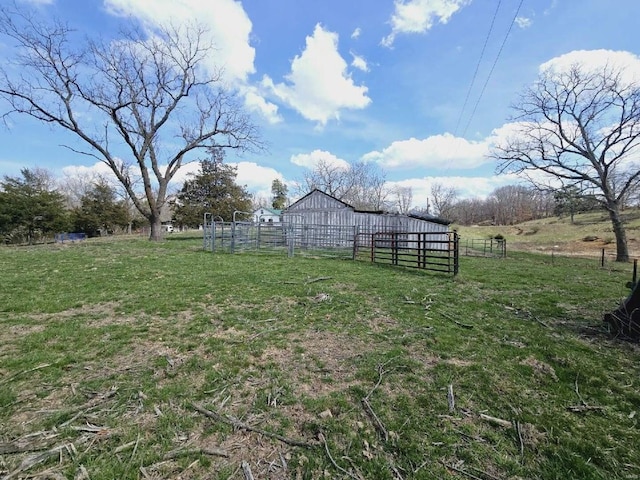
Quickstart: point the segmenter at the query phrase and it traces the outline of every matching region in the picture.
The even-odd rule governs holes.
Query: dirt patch
[[[387,316],[381,315],[365,320],[371,332],[378,333],[388,331],[393,329],[398,326],[398,322],[393,318]]]
[[[521,365],[525,365],[531,367],[536,375],[545,377],[549,376],[556,382],[559,380],[557,376],[555,371],[552,366],[546,363],[536,359],[531,356],[520,362]]]
[[[471,366],[475,364],[476,363],[468,360],[467,360],[455,358],[452,358],[444,360],[444,363],[458,367],[467,367]]]

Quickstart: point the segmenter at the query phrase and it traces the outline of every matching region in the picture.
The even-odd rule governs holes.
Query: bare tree
[[[390,203],[395,211],[401,214],[405,215],[409,213],[412,209],[413,197],[413,191],[411,187],[403,187],[398,185],[391,188],[390,195],[391,198]]]
[[[431,185],[431,203],[435,209],[437,215],[443,218],[451,216],[453,207],[457,200],[458,192],[454,187],[447,187],[437,181]]]
[[[313,168],[306,170],[301,181],[297,185],[294,192],[301,197],[314,189],[320,190],[359,209],[365,209],[382,210],[386,203],[388,192],[385,186],[385,177],[383,172],[373,164],[360,162],[346,166],[337,165],[321,158]]]
[[[617,261],[629,261],[625,228],[620,213],[622,201],[640,184],[640,170],[637,157],[640,144],[640,85],[623,80],[623,71],[607,66],[594,72],[577,65],[566,71],[545,70],[534,85],[526,89],[515,107],[517,131],[505,141],[495,146],[491,156],[499,162],[498,171],[525,174],[536,186],[547,187],[555,181],[565,186],[580,186],[588,188],[583,193],[594,193],[608,212],[616,239]]]
[[[43,23],[30,12],[1,8],[0,13],[0,34],[16,44],[14,60],[0,72],[0,95],[10,104],[5,116],[17,114],[29,116],[72,133],[82,146],[67,145],[74,152],[93,157],[107,164],[124,188],[136,208],[150,223],[152,240],[162,239],[161,210],[166,201],[169,182],[198,149],[215,147],[243,149],[258,145],[256,129],[242,111],[234,96],[223,88],[220,72],[208,73],[203,62],[215,51],[206,41],[206,30],[198,25],[161,28],[149,35],[136,31],[125,32],[120,40],[109,43],[77,39],[70,27],[61,23]]]

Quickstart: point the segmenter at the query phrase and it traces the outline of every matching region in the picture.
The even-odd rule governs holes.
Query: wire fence
[[[460,238],[460,251],[461,255],[468,256],[494,257],[503,258],[507,256],[507,244],[506,239],[495,238],[485,239],[468,239]]]
[[[215,252],[239,253],[248,251],[257,252],[285,252],[290,256],[301,255],[322,256],[363,260],[379,263],[451,273],[457,274],[459,266],[458,258],[459,254],[458,235],[454,232],[406,232],[388,231],[363,233],[358,226],[321,225],[298,223],[246,222],[242,221],[225,222],[221,219],[205,215],[203,242],[203,249]]]

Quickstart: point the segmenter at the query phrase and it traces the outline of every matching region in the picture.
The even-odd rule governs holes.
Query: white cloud
[[[278,98],[300,113],[305,118],[324,125],[331,119],[339,119],[341,109],[362,109],[368,106],[371,101],[367,94],[367,87],[355,85],[347,71],[347,64],[338,51],[338,34],[323,29],[318,23],[315,28],[312,36],[306,37],[306,46],[303,52],[294,58],[291,64],[291,72],[285,77],[286,83],[275,84],[270,77],[265,76],[262,83],[263,87],[267,88]]]
[[[210,0],[206,1],[196,0],[104,0],[105,7],[109,13],[120,16],[138,18],[150,31],[165,24],[186,24],[190,22],[196,22],[205,26],[209,29],[207,40],[211,42],[214,47],[207,61],[207,66],[212,69],[223,68],[225,80],[229,82],[245,82],[248,75],[254,73],[255,49],[250,45],[249,38],[252,28],[252,24],[241,3],[233,0]]]
[[[256,87],[251,86],[243,89],[245,101],[245,105],[249,111],[255,112],[259,114],[271,124],[281,123],[282,119],[278,112],[278,106],[268,101],[264,98]]]
[[[197,23],[204,26],[207,30],[205,42],[209,42],[213,47],[210,54],[203,63],[212,73],[222,71],[222,80],[238,89],[243,98],[247,109],[258,114],[270,124],[274,124],[283,120],[278,111],[278,106],[266,100],[260,88],[248,85],[248,77],[255,72],[254,62],[255,50],[250,43],[252,23],[240,2],[233,0],[209,0],[205,2],[198,0],[155,0],[151,2],[147,0],[104,0],[105,9],[113,15],[137,18],[151,32],[160,25]]]
[[[352,61],[351,66],[365,72],[369,72],[369,69],[368,64],[365,58],[356,54],[352,52],[350,52],[353,58]]]
[[[360,37],[361,33],[361,29],[362,28],[358,27],[352,32],[351,37],[353,39],[357,39]]]
[[[390,34],[382,39],[381,44],[387,47],[391,47],[395,39],[398,34],[417,33],[424,33],[433,27],[435,23],[447,24],[452,15],[471,2],[471,0],[395,0],[395,9],[390,20],[392,30]]]
[[[472,176],[468,177],[462,176],[429,176],[418,178],[412,178],[399,181],[386,182],[386,186],[390,188],[397,186],[411,188],[413,197],[413,206],[416,208],[424,207],[430,202],[431,190],[432,185],[436,183],[448,188],[455,188],[459,199],[486,198],[497,188],[504,186],[522,182],[522,179],[514,175],[494,175],[492,176]]]
[[[293,164],[311,169],[315,168],[319,162],[324,162],[325,164],[339,168],[345,169],[349,168],[350,164],[344,160],[327,151],[315,150],[309,153],[293,155],[290,160]]]
[[[515,18],[515,22],[517,26],[523,29],[527,28],[531,26],[533,22],[532,19],[525,17],[521,16],[519,16]]]
[[[240,185],[246,185],[250,193],[268,190],[270,193],[272,181],[276,178],[284,182],[284,178],[282,174],[276,170],[270,167],[261,166],[254,162],[241,161],[234,164],[237,168],[237,175],[236,182]]]
[[[94,182],[99,180],[105,182],[113,188],[124,194],[124,190],[120,182],[109,166],[102,162],[97,162],[91,166],[79,165],[70,165],[66,166],[61,169],[64,178],[81,179],[85,182]],[[140,169],[136,166],[132,166],[130,170],[135,183],[140,177]]]
[[[587,71],[592,71],[601,70],[605,67],[608,67],[621,70],[626,81],[640,81],[640,57],[628,51],[617,51],[601,49],[597,50],[578,50],[570,52],[554,58],[540,65],[539,70],[541,73],[546,71],[560,73],[568,70],[572,67],[576,65],[580,66]]]
[[[477,167],[487,162],[486,156],[489,146],[489,138],[482,141],[470,141],[460,137],[455,137],[449,133],[434,135],[421,140],[414,138],[406,140],[396,141],[381,151],[369,152],[362,157],[362,161],[373,161],[387,168],[409,168],[422,167],[468,169]]]

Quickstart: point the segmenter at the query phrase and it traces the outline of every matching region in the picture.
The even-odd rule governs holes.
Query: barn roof
[[[307,198],[311,196],[317,192],[335,201],[340,203],[349,208],[354,209],[354,207],[339,199],[317,188],[315,188],[299,199],[284,210],[285,211],[293,207],[302,202]]]
[[[410,213],[406,216],[413,218],[427,221],[443,225],[450,225],[452,222],[448,220],[444,219],[432,215],[426,214]]]
[[[259,211],[262,210],[266,211],[273,215],[280,215],[282,212],[282,210],[278,209],[270,208],[272,207],[268,207],[264,206],[266,207],[260,207],[254,210],[254,214]]]

